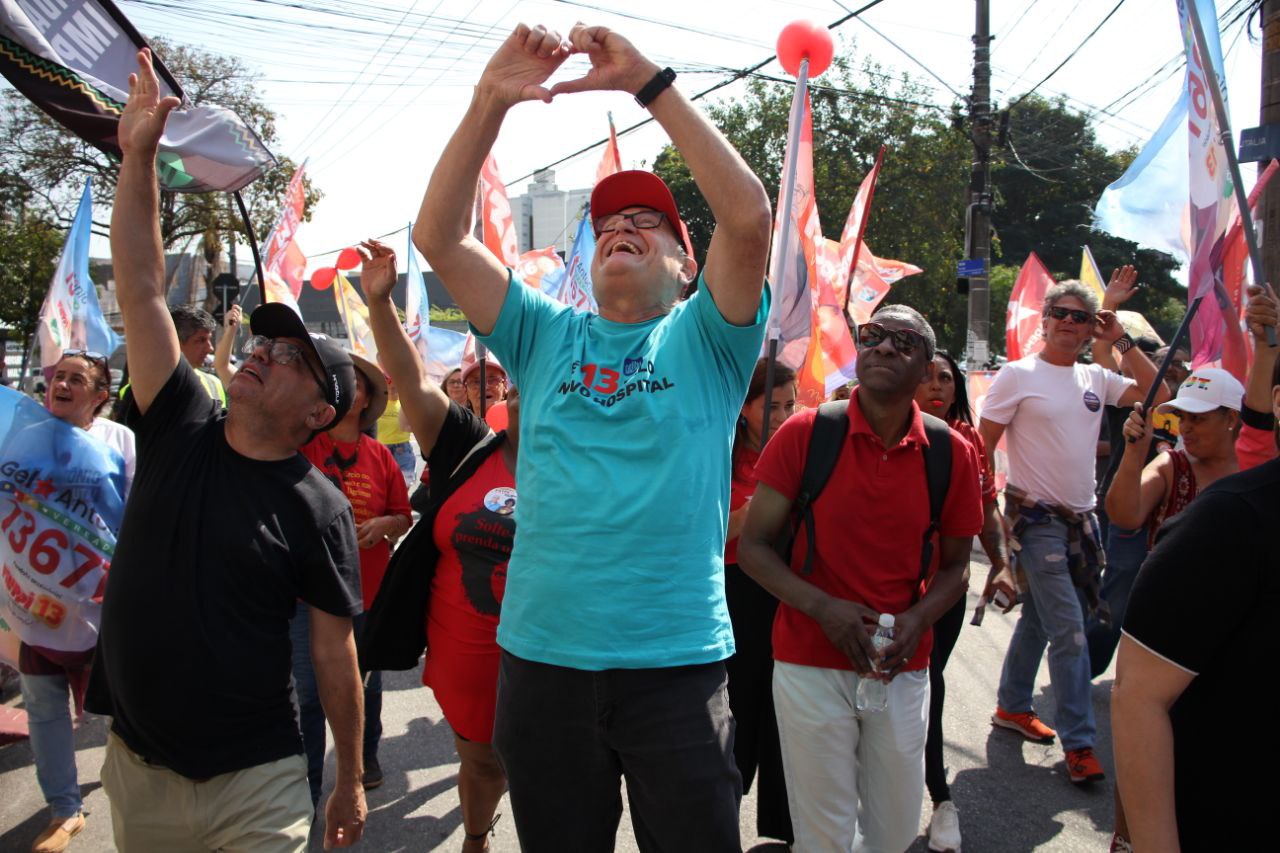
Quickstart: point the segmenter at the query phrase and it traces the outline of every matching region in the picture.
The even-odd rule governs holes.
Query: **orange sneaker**
[[[1102,766],[1096,757],[1092,748],[1087,747],[1079,749],[1066,751],[1066,763],[1071,783],[1080,784],[1103,780],[1105,776]]]
[[[1009,713],[998,707],[992,717],[992,724],[1018,732],[1026,739],[1035,742],[1048,744],[1053,742],[1056,736],[1056,732],[1043,723],[1034,712]]]

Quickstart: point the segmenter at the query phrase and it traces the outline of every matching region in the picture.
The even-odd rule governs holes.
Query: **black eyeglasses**
[[[303,349],[292,343],[259,335],[249,337],[241,349],[244,354],[250,355],[260,347],[266,348],[271,362],[282,366],[286,366],[301,358],[306,367],[308,372],[316,381],[322,393],[323,399],[328,400],[328,391],[324,380],[316,371],[309,360],[305,358]]]
[[[1046,314],[1053,319],[1059,321],[1065,320],[1069,317],[1073,323],[1081,325],[1092,322],[1094,318],[1091,313],[1083,310],[1075,309],[1069,309],[1064,307],[1054,306],[1047,309]]]
[[[918,332],[909,329],[890,330],[875,322],[868,322],[858,325],[856,343],[858,349],[869,349],[879,345],[885,338],[890,338],[896,351],[905,357],[909,357],[918,349],[923,348],[927,353],[928,349],[928,340]]]
[[[666,214],[660,211],[652,210],[642,210],[632,213],[616,213],[594,219],[593,224],[594,232],[597,237],[604,233],[617,230],[624,220],[629,221],[635,229],[651,229],[658,228],[666,218]]]

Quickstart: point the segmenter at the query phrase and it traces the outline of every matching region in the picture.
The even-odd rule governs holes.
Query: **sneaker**
[[[85,822],[82,812],[70,817],[62,818],[54,818],[46,828],[37,838],[31,848],[32,853],[61,853],[67,849],[73,837],[83,830]]]
[[[1053,742],[1056,736],[1056,732],[1044,724],[1034,712],[1014,713],[1009,713],[998,707],[992,717],[992,724],[1018,732],[1026,739],[1035,742],[1048,744]]]
[[[961,853],[961,838],[958,814],[958,810],[954,803],[948,800],[937,804],[934,809],[929,828],[928,850],[940,853]]]
[[[1066,751],[1066,763],[1071,783],[1080,784],[1103,780],[1105,776],[1102,766],[1096,757],[1092,748],[1087,747],[1079,749]]]
[[[362,779],[362,785],[365,790],[370,790],[378,787],[384,783],[384,777],[380,765],[376,757],[365,759],[364,766],[364,773]]]

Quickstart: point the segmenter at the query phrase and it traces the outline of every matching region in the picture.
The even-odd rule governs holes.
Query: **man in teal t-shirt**
[[[740,851],[737,810],[742,784],[734,764],[723,660],[735,650],[722,587],[732,430],[763,338],[768,302],[763,288],[771,214],[762,185],[726,140],[671,84],[675,73],[656,66],[619,35],[600,27],[575,26],[566,42],[556,33],[520,25],[490,60],[468,110],[432,176],[414,232],[415,242],[469,318],[477,335],[499,355],[521,393],[518,533],[509,566],[498,639],[502,652],[494,746],[507,773],[522,850],[612,850],[621,806],[618,779],[624,774],[640,849]],[[508,109],[516,103],[590,89],[626,91],[649,109],[679,149],[717,220],[701,276],[671,191],[651,172],[619,172],[598,183],[589,209],[598,242],[590,276],[600,315],[577,313],[516,280],[469,232],[474,187]],[[545,89],[542,83],[575,52],[591,60],[589,75]],[[696,295],[680,303],[678,298],[697,279]]]

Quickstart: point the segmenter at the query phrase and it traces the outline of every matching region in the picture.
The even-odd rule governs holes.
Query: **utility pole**
[[[1264,0],[1262,7],[1263,50],[1261,72],[1260,124],[1263,128],[1280,123],[1280,0]],[[1264,192],[1258,208],[1261,218],[1260,242],[1264,275],[1273,285],[1280,284],[1280,188],[1271,183]],[[1258,164],[1259,171],[1266,166],[1264,162]]]
[[[974,41],[974,80],[970,103],[970,134],[974,147],[966,220],[966,259],[983,261],[981,276],[968,276],[968,316],[966,349],[969,369],[981,367],[988,361],[990,353],[990,293],[989,286],[992,197],[990,181],[990,160],[993,118],[990,85],[990,27],[989,0],[976,0],[976,18]]]

